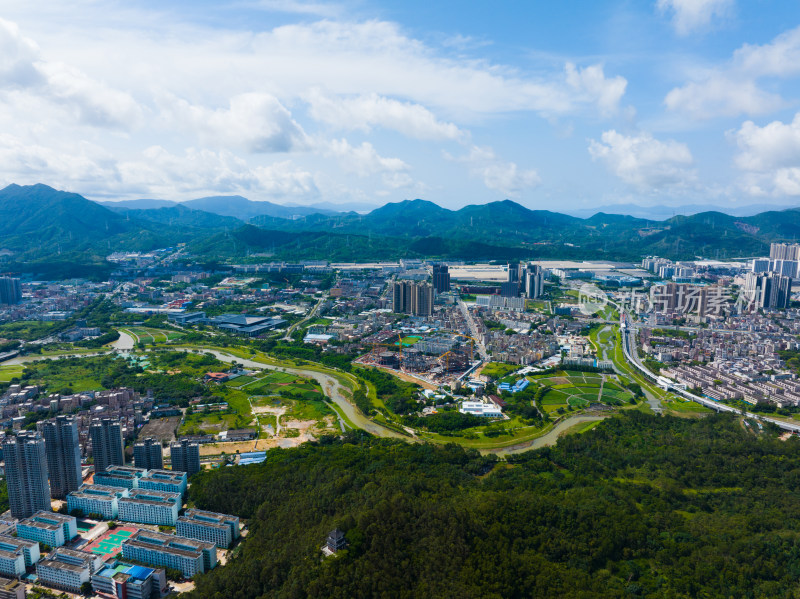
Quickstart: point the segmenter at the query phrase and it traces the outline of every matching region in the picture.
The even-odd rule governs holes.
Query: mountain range
[[[222,196],[177,203],[155,200],[102,204],[40,184],[30,186],[11,185],[0,191],[0,248],[12,251],[11,262],[22,268],[75,271],[77,265],[108,268],[103,256],[117,250],[147,250],[185,242],[188,252],[202,259],[245,258],[254,254],[288,260],[313,259],[350,260],[396,259],[404,256],[470,260],[543,259],[590,259],[635,261],[652,254],[685,260],[700,255],[719,259],[765,255],[770,242],[800,240],[800,209],[769,211],[742,217],[711,211],[659,221],[599,212],[585,219],[547,210],[531,210],[509,200],[451,210],[421,199],[386,204],[366,214],[309,210],[298,215],[299,207],[288,207],[266,202],[253,202],[240,196]]]

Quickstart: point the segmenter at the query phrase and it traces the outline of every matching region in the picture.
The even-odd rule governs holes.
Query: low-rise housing
[[[119,519],[123,521],[146,524],[175,526],[182,501],[182,494],[144,489],[130,489],[128,497],[118,498],[119,514]]]
[[[68,511],[79,510],[83,515],[98,514],[108,521],[119,517],[119,508],[118,499],[129,496],[129,491],[125,488],[96,485],[83,485],[79,490],[69,493],[67,497]]]
[[[26,587],[24,583],[18,580],[0,577],[0,599],[25,599],[26,595]]]
[[[168,593],[165,573],[163,569],[158,569],[137,565],[126,564],[121,562],[117,562],[107,565],[91,576],[92,589],[97,593],[119,599],[156,599]]]
[[[240,536],[239,517],[195,509],[189,509],[177,520],[176,533],[181,536],[214,543],[217,547],[228,548],[234,540]]]
[[[94,475],[94,484],[131,489],[137,488],[140,480],[147,475],[147,470],[139,468],[115,465],[108,467],[105,471]]]
[[[59,547],[49,554],[37,564],[36,569],[38,580],[41,584],[68,592],[79,593],[83,584],[90,581],[92,574],[102,566],[102,558],[96,554]]]
[[[18,538],[4,535],[0,535],[0,574],[7,576],[18,577],[25,574],[26,568],[31,566],[40,560],[40,550],[38,542]]]
[[[59,547],[64,545],[77,535],[77,522],[75,517],[51,512],[39,511],[32,516],[17,523],[17,534],[19,538],[40,542],[51,547]]]
[[[138,482],[138,488],[169,492],[182,494],[186,492],[187,484],[187,475],[185,472],[166,470],[149,470]]]
[[[177,569],[181,571],[189,579],[199,573],[204,573],[216,566],[216,547],[213,543],[145,530],[140,530],[122,542],[122,552],[123,558],[145,563],[160,567]]]

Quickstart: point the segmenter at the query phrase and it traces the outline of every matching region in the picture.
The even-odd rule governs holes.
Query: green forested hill
[[[251,532],[229,564],[199,578],[191,599],[254,599],[258,597],[409,597],[504,598],[545,597],[797,597],[800,572],[800,446],[794,439],[784,443],[766,433],[758,439],[731,416],[713,416],[697,421],[632,413],[606,421],[591,432],[562,439],[557,447],[520,454],[505,464],[453,446],[412,445],[351,434],[344,442],[330,440],[292,450],[270,450],[266,464],[205,472],[194,478],[189,495],[199,507],[248,517]],[[320,548],[328,532],[337,525],[345,531],[351,547],[339,557],[321,560]]]

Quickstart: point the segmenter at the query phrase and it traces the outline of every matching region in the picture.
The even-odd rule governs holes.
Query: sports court
[[[131,536],[137,530],[131,527],[119,526],[114,529],[108,531],[90,543],[83,547],[83,551],[91,552],[103,556],[104,561],[112,557],[117,555],[121,550],[121,545],[123,541]]]

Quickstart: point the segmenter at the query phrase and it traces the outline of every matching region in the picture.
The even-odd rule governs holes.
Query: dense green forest
[[[412,597],[510,598],[521,597],[797,597],[800,572],[800,448],[796,440],[780,441],[769,431],[757,437],[728,414],[696,420],[650,416],[634,411],[608,420],[590,432],[561,439],[556,447],[511,456],[506,464],[454,445],[438,446],[376,439],[358,432],[289,450],[271,450],[265,464],[203,472],[194,479],[189,495],[198,507],[238,514],[249,520],[250,533],[229,564],[200,577],[190,598],[247,599],[262,597]],[[328,532],[336,526],[345,531],[350,547],[335,558],[322,559],[320,549]]]

